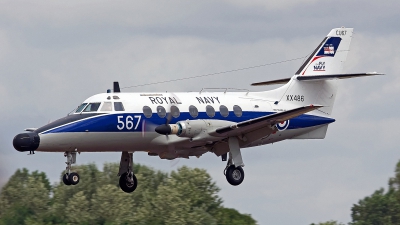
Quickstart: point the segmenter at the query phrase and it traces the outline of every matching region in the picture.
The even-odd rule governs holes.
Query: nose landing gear
[[[76,152],[66,152],[65,151],[64,156],[67,157],[67,163],[66,161],[67,166],[66,168],[66,172],[63,176],[63,183],[66,185],[75,185],[79,183],[80,179],[79,175],[75,172],[71,172],[71,165],[76,163]]]

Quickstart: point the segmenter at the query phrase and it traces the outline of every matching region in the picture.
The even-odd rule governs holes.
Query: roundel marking
[[[289,125],[289,121],[291,120],[286,120],[288,121],[284,121],[280,123],[276,124],[276,126],[279,131],[283,131],[287,129]]]

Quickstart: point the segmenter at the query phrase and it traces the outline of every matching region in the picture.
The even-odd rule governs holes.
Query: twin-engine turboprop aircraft
[[[29,132],[16,135],[13,141],[14,148],[19,151],[63,152],[67,159],[67,166],[63,181],[66,185],[76,185],[79,181],[79,175],[71,171],[71,165],[76,162],[76,152],[122,152],[119,171],[121,189],[126,192],[133,192],[137,186],[137,180],[132,169],[134,151],[145,151],[151,156],[158,156],[163,159],[188,158],[192,156],[198,157],[210,151],[223,159],[227,164],[224,171],[228,182],[233,185],[240,185],[244,179],[243,162],[240,149],[262,145],[289,139],[324,139],[329,124],[335,121],[331,116],[332,109],[336,95],[338,79],[377,75],[378,73],[341,74],[351,41],[353,28],[343,28],[332,29],[295,74],[290,78],[252,84],[257,85],[286,84],[275,90],[259,92],[213,92],[165,93],[161,92],[149,93],[120,93],[119,83],[115,82],[113,92],[102,93],[89,97],[72,114],[39,128],[25,129]]]

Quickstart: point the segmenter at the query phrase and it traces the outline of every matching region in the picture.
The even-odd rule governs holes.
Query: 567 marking
[[[117,127],[119,130],[123,130],[125,128],[128,130],[132,130],[132,129],[136,130],[138,127],[140,123],[141,117],[141,115],[136,115],[133,117],[129,115],[124,118],[124,116],[117,116]]]
[[[304,102],[304,100],[305,100],[303,95],[286,95],[286,99],[287,97],[286,101],[295,101]]]

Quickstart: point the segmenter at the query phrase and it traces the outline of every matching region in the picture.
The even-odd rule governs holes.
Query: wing
[[[282,122],[322,107],[324,107],[320,105],[308,105],[310,106],[305,106],[273,114],[253,119],[245,121],[228,126],[216,129],[211,135],[216,136],[233,136],[250,132],[266,127],[270,128],[276,124]]]

